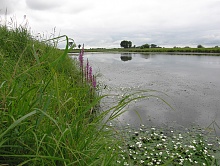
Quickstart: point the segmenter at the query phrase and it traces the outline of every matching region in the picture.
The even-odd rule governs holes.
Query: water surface
[[[156,93],[159,97],[159,98],[152,98],[143,100],[132,104],[126,108],[128,111],[118,118],[121,124],[125,124],[129,123],[139,127],[139,124],[144,124],[152,126],[165,126],[173,123],[180,126],[187,127],[194,124],[206,127],[214,121],[220,126],[220,56],[192,55],[181,55],[158,53],[149,54],[133,53],[86,53],[84,59],[88,58],[93,68],[98,73],[102,73],[98,80],[107,87],[102,93],[120,95],[134,92],[138,90],[155,89],[164,93]],[[111,105],[112,98],[103,100],[103,107],[107,107]],[[160,97],[171,105],[174,109],[174,110],[160,100]]]

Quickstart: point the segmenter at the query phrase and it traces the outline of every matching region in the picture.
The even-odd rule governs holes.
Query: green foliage
[[[114,146],[116,142],[107,137],[110,133],[103,130],[102,123],[104,117],[100,116],[95,116],[97,106],[101,98],[91,92],[91,87],[87,84],[82,84],[81,79],[81,74],[78,67],[78,62],[72,59],[68,56],[69,46],[69,38],[66,36],[59,36],[65,38],[67,42],[65,50],[61,51],[56,48],[52,47],[49,40],[43,43],[33,39],[26,29],[19,28],[10,30],[6,27],[0,26],[1,41],[0,46],[0,126],[0,164],[13,165],[101,165],[104,161],[110,164],[115,161],[116,153],[110,150],[106,150],[106,146]]]
[[[146,48],[150,48],[150,45],[149,44],[145,44],[140,47],[142,49]]]
[[[124,48],[131,48],[132,44],[132,42],[131,41],[123,40],[122,42],[121,40],[120,46]]]
[[[205,48],[201,45],[198,45],[197,48]]]
[[[155,44],[151,44],[150,47],[153,48],[157,48],[157,45]]]
[[[8,56],[9,57],[18,59],[20,54],[25,58],[30,57],[29,53],[33,52],[32,51],[32,45],[34,44],[34,40],[31,39],[31,35],[27,32],[27,29],[20,27],[13,29],[10,30],[10,32],[6,26],[1,26],[0,36],[1,50],[3,55],[4,53],[4,56]]]

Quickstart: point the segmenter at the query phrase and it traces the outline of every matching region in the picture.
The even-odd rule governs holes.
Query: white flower
[[[151,162],[149,162],[148,165],[153,165],[153,163]]]
[[[142,143],[140,142],[138,142],[136,143],[139,148],[142,147]]]
[[[162,144],[157,144],[157,147],[162,146]]]
[[[183,138],[181,134],[179,134],[179,138],[182,139]]]
[[[124,166],[128,166],[130,165],[126,162],[124,162]]]
[[[192,145],[187,146],[192,149],[194,149],[196,148]]]
[[[158,134],[156,133],[153,134],[156,136],[158,136]]]
[[[193,140],[192,143],[196,144],[196,140]]]

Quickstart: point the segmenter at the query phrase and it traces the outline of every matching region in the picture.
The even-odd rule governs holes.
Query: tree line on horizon
[[[144,44],[140,46],[136,47],[137,46],[133,45],[133,48],[138,48],[142,49],[149,48],[163,48],[159,46],[158,46],[155,44],[151,44],[145,43],[147,44]],[[122,42],[121,40],[120,46],[124,48],[132,48],[132,42],[131,41],[123,40]],[[198,47],[196,48],[206,48],[202,45],[200,44],[196,46]],[[184,48],[191,48],[189,46],[185,46]],[[181,48],[179,47],[175,46],[172,48]],[[214,48],[219,48],[219,46],[214,46]]]

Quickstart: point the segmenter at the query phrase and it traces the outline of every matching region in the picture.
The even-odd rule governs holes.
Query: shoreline
[[[185,54],[183,55],[188,54],[210,54],[218,56],[220,56],[220,48],[149,48],[145,49],[135,48],[115,48],[111,49],[101,48],[94,48],[96,49],[90,48],[92,49],[86,49],[83,51],[88,52],[109,52],[107,53],[112,52],[120,53],[118,52],[127,53],[166,53]],[[80,51],[80,49],[74,49],[69,52],[70,53],[79,53]]]

